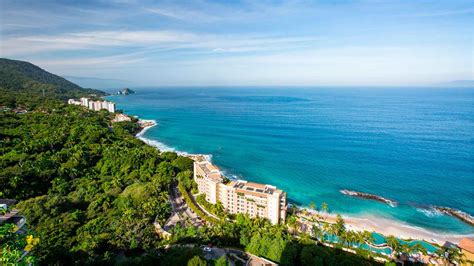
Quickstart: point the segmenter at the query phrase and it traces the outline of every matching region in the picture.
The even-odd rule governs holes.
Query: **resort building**
[[[114,120],[113,118],[112,122],[119,122],[130,121],[132,120],[131,117],[128,116],[123,114],[118,113],[117,115],[116,113]]]
[[[88,98],[80,98],[80,100],[78,101],[71,99],[68,100],[68,104],[79,105],[84,106],[91,110],[98,111],[104,109],[112,113],[116,112],[115,111],[115,104],[111,102],[105,101],[93,101]]]
[[[73,99],[69,99],[68,102],[68,104],[78,105],[82,105],[81,102],[82,101],[77,101]]]
[[[461,265],[474,265],[474,238],[463,238],[458,245],[462,252],[466,261],[466,262]]]
[[[274,186],[239,180],[230,181],[221,175],[220,170],[206,160],[201,162],[194,162],[194,179],[197,183],[199,192],[205,194],[207,201],[213,204],[220,202],[226,211],[233,214],[242,213],[250,215],[252,217],[261,217],[269,219],[272,224],[277,224],[281,221],[284,221],[286,216],[286,193]]]

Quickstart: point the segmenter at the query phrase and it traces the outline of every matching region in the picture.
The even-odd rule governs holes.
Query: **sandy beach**
[[[400,221],[377,217],[369,215],[358,217],[347,216],[343,215],[346,225],[349,230],[360,231],[374,231],[386,235],[393,235],[405,239],[421,239],[435,244],[442,245],[447,241],[457,243],[464,237],[474,237],[474,229],[472,234],[464,235],[450,234],[435,232],[419,227],[409,225]],[[168,147],[161,143],[143,137],[144,133],[149,129],[157,125],[156,120],[147,120],[139,119],[139,123],[142,127],[142,130],[135,136],[146,143],[163,151],[173,151],[178,153],[179,155],[188,157],[194,160],[211,159],[211,155],[195,154],[191,154],[184,152],[180,152]],[[335,222],[337,214],[318,212],[327,222]],[[308,215],[317,213],[314,211],[308,211]]]
[[[435,244],[442,245],[447,241],[454,243],[459,243],[462,238],[469,237],[474,237],[474,233],[466,235],[449,234],[436,232],[419,227],[412,226],[402,222],[368,215],[361,217],[356,217],[346,216],[342,216],[345,221],[347,229],[357,231],[374,231],[387,236],[389,235],[393,235],[403,239],[421,239]],[[330,214],[319,212],[318,214],[331,223],[335,222],[337,214]],[[313,214],[316,212],[311,212],[309,213]]]

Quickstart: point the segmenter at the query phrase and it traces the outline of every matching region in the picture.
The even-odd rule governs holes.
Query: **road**
[[[208,260],[212,260],[210,259],[216,260],[222,256],[227,255],[233,259],[229,261],[231,265],[235,265],[235,260],[240,260],[244,265],[251,266],[277,266],[278,264],[265,259],[243,251],[237,249],[231,248],[222,248],[214,247],[207,251],[203,250],[203,256]]]
[[[193,225],[199,227],[203,226],[203,222],[186,204],[178,188],[176,183],[172,183],[170,191],[170,200],[172,207],[172,214],[165,224],[164,229],[168,231],[169,229],[173,227],[180,221],[184,226],[184,222],[187,221]]]

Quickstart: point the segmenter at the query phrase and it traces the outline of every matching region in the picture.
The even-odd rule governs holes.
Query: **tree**
[[[320,226],[318,226],[320,225],[315,223],[315,224],[312,225],[312,229],[313,237],[314,237],[319,241],[324,242],[324,233]]]
[[[305,233],[301,233],[299,236],[298,242],[302,244],[313,244],[314,242],[311,238],[309,234]]]
[[[392,253],[396,255],[398,255],[401,251],[401,247],[400,243],[398,239],[392,235],[386,237],[386,242],[388,246],[392,249]]]
[[[178,169],[178,171],[192,171],[193,169],[193,164],[194,162],[191,158],[181,156],[172,161],[172,165]]]
[[[460,264],[465,262],[465,256],[460,250],[460,249],[454,246],[450,246],[448,247],[443,247],[439,249],[435,252],[439,257],[443,258],[446,262],[451,263],[455,263]]]
[[[328,216],[329,210],[328,206],[326,202],[323,202],[321,205],[321,211],[326,214],[324,220],[326,222]]]
[[[336,222],[331,226],[333,226],[333,230],[334,234],[338,236],[342,236],[345,232],[346,230],[345,226],[345,222],[341,215],[338,214],[336,218]]]
[[[227,259],[226,255],[221,256],[219,259],[216,260],[215,265],[216,266],[227,266],[229,265]]]
[[[187,265],[190,266],[207,266],[207,262],[200,257],[196,255],[197,256],[195,256],[191,259],[188,261]]]
[[[321,206],[321,209],[322,211],[327,213],[328,212],[329,212],[328,206],[326,202],[323,202]]]
[[[39,242],[39,238],[35,237],[30,234],[26,235],[22,233],[16,233],[17,227],[13,224],[4,224],[0,226],[0,265],[27,265],[34,264],[36,260],[36,257],[30,254],[23,255],[23,251],[31,252],[37,246]]]
[[[420,243],[416,243],[415,245],[411,246],[411,249],[415,252],[419,252],[425,255],[427,254],[427,249]]]
[[[292,231],[293,233],[297,231],[296,230],[298,226],[298,224],[297,217],[293,215],[289,216],[286,220],[286,222],[289,227]]]

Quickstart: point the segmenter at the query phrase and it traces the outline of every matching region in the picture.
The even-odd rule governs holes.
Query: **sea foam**
[[[144,137],[145,133],[151,128],[156,126],[159,124],[154,120],[148,120],[140,119],[140,121],[145,122],[150,122],[153,124],[152,125],[144,127],[140,132],[136,134],[136,137],[141,140],[145,143],[158,149],[159,151],[164,152],[174,152],[181,156],[186,156],[186,157],[194,155],[184,151],[180,151],[173,147],[171,147],[161,142]],[[210,161],[212,160],[212,155],[210,154],[199,154],[204,157],[205,160]]]
[[[424,215],[430,218],[438,217],[444,215],[441,212],[433,208],[416,208],[416,211],[423,214]]]

